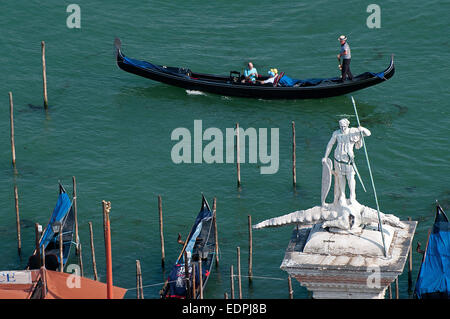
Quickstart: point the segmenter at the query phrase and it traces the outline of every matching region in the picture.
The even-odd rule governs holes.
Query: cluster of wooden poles
[[[412,293],[412,286],[413,282],[412,277],[412,244],[409,249],[408,256],[408,291]],[[394,281],[395,285],[395,299],[399,299],[399,282],[398,275]],[[392,282],[388,287],[388,297],[389,299],[393,299],[392,285]],[[411,217],[408,217],[408,220],[411,221]]]
[[[241,264],[240,248],[238,245],[237,250],[237,275],[234,274],[234,266],[230,265],[230,281],[231,291],[230,298],[235,300],[235,290],[234,285],[235,279],[237,276],[238,286],[238,298],[242,300],[242,285]],[[252,219],[251,215],[248,215],[248,278],[249,282],[252,282],[253,278],[253,246],[252,223]],[[160,195],[158,197],[159,225],[161,244],[161,264],[163,268],[165,264],[165,254],[163,228],[162,199]],[[216,269],[219,265],[219,244],[217,228],[216,207],[217,209],[217,199],[214,197],[213,204],[213,222],[215,230],[215,240],[216,244],[215,249],[215,261]],[[188,264],[184,265],[186,271],[185,278],[188,295],[187,293],[187,297],[196,296],[195,267],[192,267],[193,271],[192,276],[192,282],[190,282],[188,270],[189,269]],[[139,261],[137,261],[136,269],[137,279],[137,298],[143,298],[142,279],[141,270]],[[289,275],[288,280],[288,286],[289,298],[293,300],[293,291],[291,278]],[[199,298],[203,300],[203,289],[202,276],[199,276],[200,280],[199,287]],[[202,274],[202,268],[201,259],[199,259],[199,270]],[[229,297],[227,292],[224,293],[224,298],[228,299]],[[185,251],[185,261],[187,263],[188,259]]]
[[[107,298],[112,300],[113,296],[112,258],[111,251],[111,235],[110,218],[111,202],[107,202],[103,200],[102,202],[103,208],[103,222],[105,249],[106,263]],[[84,277],[84,271],[82,255],[82,246],[79,239],[78,228],[76,186],[76,180],[74,175],[73,178],[73,199],[72,206],[74,213],[74,225],[75,231],[74,235],[75,239],[75,251],[78,258],[78,264],[80,268],[79,276]],[[34,254],[36,255],[39,262],[39,267],[46,265],[45,249],[40,247],[40,243],[43,232],[42,226],[35,222],[35,249]],[[18,252],[20,258],[21,256],[22,247],[21,240],[21,233],[19,207],[19,198],[17,185],[14,185],[14,191],[16,218],[17,236]],[[98,276],[95,253],[94,240],[92,222],[89,222],[90,241],[90,245],[92,257],[93,277],[94,280],[99,281]],[[58,235],[59,242],[59,271],[64,272],[63,243],[63,233],[61,228]]]

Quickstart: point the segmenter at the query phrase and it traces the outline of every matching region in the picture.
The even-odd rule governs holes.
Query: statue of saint
[[[332,136],[326,148],[326,151],[322,162],[325,166],[328,158],[333,146],[337,143],[334,153],[334,171],[335,179],[334,203],[343,206],[357,204],[356,200],[355,183],[355,172],[358,174],[354,160],[354,146],[359,150],[363,145],[362,134],[365,136],[370,136],[371,132],[367,129],[361,126],[357,128],[350,128],[348,119],[344,118],[339,121],[339,125],[340,129],[333,132]],[[348,203],[345,197],[346,180],[349,186],[350,196]]]

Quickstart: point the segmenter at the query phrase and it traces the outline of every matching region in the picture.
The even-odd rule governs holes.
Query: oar
[[[387,253],[385,243],[380,213],[379,206],[377,198],[377,195],[373,179],[370,163],[369,159],[366,144],[365,146],[364,136],[362,132],[360,132],[361,134],[362,143],[364,148],[366,158],[370,176],[372,186],[376,203],[378,216],[379,226],[379,227],[381,234],[384,251],[384,256],[387,257]],[[358,127],[360,127],[360,123],[357,111],[355,102],[353,96],[351,96],[352,101],[356,117],[358,123]]]

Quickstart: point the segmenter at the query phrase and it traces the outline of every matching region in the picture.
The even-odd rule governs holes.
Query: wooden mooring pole
[[[213,204],[213,218],[215,234],[215,244],[216,242],[215,249],[215,255],[216,267],[220,266],[219,265],[219,248],[218,233],[217,226],[216,207],[216,197],[214,197]]]
[[[202,273],[203,275],[202,268],[202,260],[203,259],[199,258],[199,263],[198,261],[199,269],[199,298],[202,299],[203,299],[203,282]]]
[[[59,250],[60,268],[60,272],[63,272],[64,267],[63,252],[63,240],[62,229],[60,229],[59,236]]]
[[[412,287],[412,242],[411,245],[409,249],[409,256],[408,273],[408,291],[411,291]],[[408,221],[410,221],[412,220],[411,217],[408,217]]]
[[[39,261],[39,267],[43,266],[42,265],[41,261],[40,246],[39,244],[40,238],[39,224],[37,223],[35,223],[35,250],[37,258]]]
[[[98,277],[96,264],[95,251],[93,235],[93,231],[92,222],[89,222],[90,239],[90,243],[92,258],[92,263],[94,276],[94,280],[98,281]]]
[[[399,299],[399,284],[398,275],[395,280],[395,287],[396,295],[396,299]]]
[[[82,255],[82,245],[80,241],[79,246],[79,253],[78,257],[79,259],[80,273],[81,277],[84,277],[84,269]]]
[[[196,272],[195,263],[192,262],[192,299],[196,299]]]
[[[14,185],[14,192],[15,202],[16,220],[17,237],[18,249],[18,255],[21,256],[21,229],[20,224],[19,207],[18,190],[16,185]]]
[[[77,209],[77,195],[76,184],[76,180],[75,176],[72,176],[73,186],[73,209],[74,215],[75,229],[75,233],[76,251],[76,255],[80,254],[79,253],[79,244],[80,246],[78,230]]]
[[[293,186],[295,189],[296,185],[296,141],[295,136],[296,138],[295,129],[295,123],[296,122],[292,121],[292,163],[293,181]]]
[[[16,164],[15,144],[14,133],[14,118],[13,103],[13,99],[12,92],[9,92],[10,112],[10,134],[11,144],[12,158],[12,162],[14,168]]]
[[[111,202],[107,202],[103,200],[102,202],[103,208],[104,228],[105,246],[106,266],[107,288],[107,299],[113,299],[113,283],[112,266],[111,243],[110,220]]]
[[[292,276],[288,276],[288,283],[289,295],[289,299],[293,299],[293,291],[291,277]]]
[[[241,187],[241,183],[240,168],[240,147],[239,128],[239,123],[236,123],[236,145],[237,163],[237,184],[238,188]]]
[[[191,291],[190,287],[189,272],[189,265],[187,253],[188,252],[184,251],[185,269],[185,277],[186,295],[186,299],[190,299],[190,291]]]
[[[161,248],[161,264],[164,269],[165,261],[165,255],[164,244],[163,225],[162,204],[162,199],[160,195],[158,195],[158,201],[159,219],[160,232]]]
[[[249,247],[248,266],[248,274],[249,280],[251,283],[253,275],[252,266],[252,254],[253,250],[252,243],[252,220],[251,215],[248,215],[248,222],[249,240]]]
[[[238,282],[239,295],[239,299],[242,299],[242,290],[241,275],[241,271],[240,254],[240,247],[237,247],[237,258]]]
[[[231,265],[230,268],[230,276],[231,292],[230,299],[234,299],[234,280],[233,265]]]
[[[136,285],[137,285],[136,289],[137,299],[144,299],[143,289],[142,280],[142,273],[141,269],[140,260],[136,260]]]
[[[48,107],[47,88],[46,66],[45,53],[45,42],[41,40],[42,63],[43,73],[43,85],[44,103],[44,108],[47,109]]]

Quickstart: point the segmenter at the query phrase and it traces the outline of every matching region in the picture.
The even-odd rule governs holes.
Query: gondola
[[[199,261],[201,258],[202,272],[202,287],[204,291],[210,275],[212,266],[214,260],[216,243],[215,240],[215,230],[213,218],[213,214],[204,196],[202,194],[202,205],[200,211],[177,259],[160,293],[161,299],[198,299],[200,295],[200,278]],[[194,279],[193,272],[195,272],[195,290],[193,286]],[[188,274],[188,284],[186,284],[186,273]],[[188,265],[188,271],[186,272],[185,266]]]
[[[366,72],[352,78],[353,80],[341,81],[339,77],[315,79],[295,80],[295,86],[281,86],[279,81],[275,86],[272,84],[263,84],[241,83],[242,75],[236,71],[231,71],[229,76],[225,75],[216,75],[192,72],[190,69],[184,68],[163,66],[127,57],[122,52],[120,39],[116,38],[114,42],[116,55],[116,61],[119,68],[127,72],[131,73],[156,81],[183,88],[187,90],[192,90],[212,93],[227,96],[232,96],[263,99],[300,99],[323,98],[337,96],[353,92],[384,82],[393,76],[395,72],[394,60],[392,54],[389,66],[384,71],[376,73]],[[264,80],[268,77],[261,76],[258,80]]]
[[[65,266],[70,255],[71,248],[73,241],[73,235],[75,222],[75,218],[72,203],[64,187],[60,183],[59,188],[59,194],[58,199],[48,224],[44,230],[42,235],[39,241],[40,253],[45,250],[45,265],[48,270],[58,270],[60,263],[59,235],[62,231],[63,247],[63,266]],[[27,269],[38,269],[40,266],[42,257],[38,254],[35,249],[28,262]]]
[[[429,235],[421,266],[419,272],[414,293],[415,297],[419,299],[450,299],[450,224],[448,219],[442,208],[437,204],[435,220],[431,231]]]

